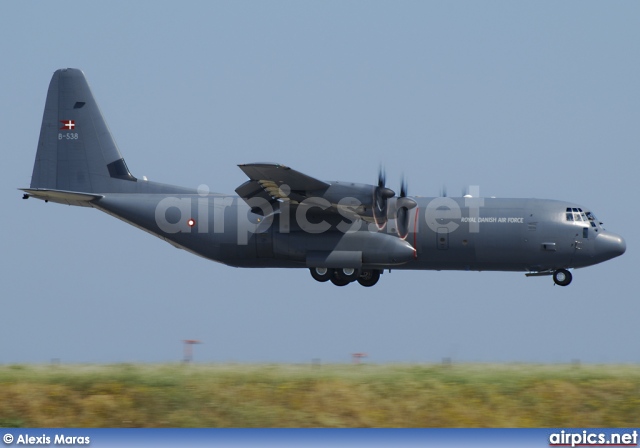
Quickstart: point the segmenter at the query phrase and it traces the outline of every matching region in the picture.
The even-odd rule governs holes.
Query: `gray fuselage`
[[[624,239],[604,230],[598,221],[584,207],[571,203],[554,200],[482,198],[415,197],[418,206],[410,212],[410,231],[404,240],[398,237],[393,218],[381,229],[374,223],[362,220],[353,222],[347,218],[335,219],[336,214],[316,215],[311,207],[303,217],[291,210],[287,221],[281,212],[267,218],[251,212],[249,206],[237,196],[204,193],[138,180],[139,193],[107,193],[102,199],[91,201],[93,206],[147,231],[174,245],[209,259],[236,267],[272,267],[289,268],[314,266],[309,254],[358,252],[362,254],[359,268],[497,271],[542,271],[589,266],[620,255],[625,249]],[[351,267],[348,256],[326,267]],[[306,221],[319,228],[309,231],[305,227]],[[192,227],[187,223],[191,219],[195,220]]]

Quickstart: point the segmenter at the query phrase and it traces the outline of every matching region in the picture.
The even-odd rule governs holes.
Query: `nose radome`
[[[596,255],[605,259],[610,259],[624,254],[626,250],[626,243],[624,238],[614,233],[604,231],[600,233],[596,238],[595,243]]]

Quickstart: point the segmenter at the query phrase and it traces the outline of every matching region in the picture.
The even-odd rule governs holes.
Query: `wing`
[[[403,229],[408,227],[408,211],[416,206],[416,202],[412,199],[404,196],[407,187],[403,187],[403,192],[401,198],[395,198],[395,193],[382,185],[377,186],[350,182],[329,182],[321,181],[283,165],[262,163],[238,165],[250,179],[235,190],[247,203],[254,213],[265,216],[279,211],[281,204],[286,203],[293,209],[306,207],[305,213],[312,215],[323,215],[323,219],[339,223],[344,217],[354,222],[360,220],[376,223],[380,229],[385,226],[389,218],[400,218]],[[263,207],[268,203],[270,207]],[[387,205],[390,200],[391,206]]]
[[[310,191],[325,190],[331,185],[285,166],[277,164],[259,163],[248,164],[239,165],[240,169],[249,177],[250,181],[261,182],[269,182],[279,185],[288,185],[291,190],[300,191]]]
[[[280,202],[287,201],[294,206],[309,198],[319,196],[329,188],[330,184],[306,175],[283,165],[263,163],[239,164],[240,169],[251,179],[238,187],[235,191],[241,197],[260,215],[259,210],[255,210],[256,198],[263,199],[273,206]]]

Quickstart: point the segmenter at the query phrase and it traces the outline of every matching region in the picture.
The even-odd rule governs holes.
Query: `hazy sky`
[[[67,2],[3,2],[0,6],[0,108],[3,160],[0,192],[2,201],[0,362],[160,362],[181,360],[183,338],[201,339],[194,356],[198,362],[349,362],[351,352],[368,352],[370,362],[439,362],[445,357],[467,362],[556,362],[615,363],[640,362],[637,227],[640,217],[637,206],[640,132],[640,2],[467,2],[279,1],[265,2],[71,1]],[[21,199],[19,188],[29,186],[48,83],[55,69],[66,67],[82,68],[130,169],[135,176],[194,188],[204,183],[213,191],[230,193],[246,179],[236,164],[267,161],[285,164],[320,179],[375,183],[379,164],[386,166],[388,185],[397,190],[404,172],[412,194],[437,195],[444,183],[450,195],[458,195],[466,185],[479,185],[483,196],[563,199],[588,206],[609,229],[626,237],[627,254],[603,264],[575,271],[570,287],[555,287],[550,277],[525,278],[524,273],[386,272],[374,289],[355,284],[341,288],[315,282],[306,270],[247,270],[232,268],[196,257],[96,210]]]

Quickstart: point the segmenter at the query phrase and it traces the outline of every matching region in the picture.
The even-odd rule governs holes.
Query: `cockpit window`
[[[586,212],[586,216],[591,226],[591,227],[595,228],[597,227],[596,223],[598,222],[597,219],[594,214],[588,211]]]
[[[598,221],[594,214],[589,211],[583,211],[583,209],[575,207],[566,207],[566,221],[571,222],[578,223],[584,226],[583,222],[585,223],[589,223],[591,227],[595,228],[597,232],[597,225]]]

